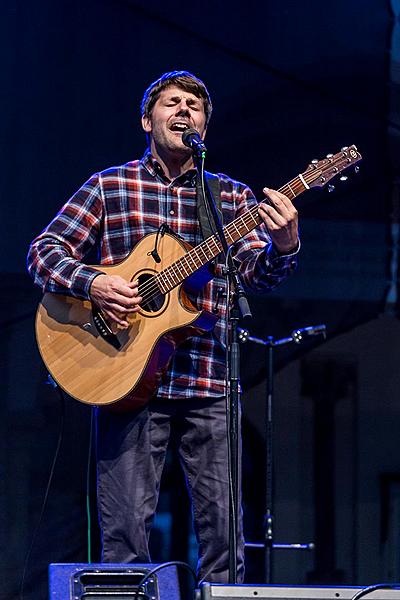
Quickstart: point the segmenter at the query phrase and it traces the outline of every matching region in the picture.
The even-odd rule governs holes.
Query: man
[[[102,532],[103,560],[107,562],[149,562],[148,539],[158,497],[160,480],[171,428],[175,429],[179,438],[179,452],[193,506],[194,525],[199,545],[198,576],[209,581],[226,582],[228,578],[228,492],[225,397],[224,302],[217,302],[225,283],[217,264],[214,278],[196,297],[197,308],[211,311],[217,307],[220,318],[212,332],[191,338],[179,346],[169,365],[156,394],[145,407],[128,414],[118,415],[98,411],[97,431],[98,487],[99,520]],[[93,175],[66,204],[52,222],[32,243],[28,257],[28,268],[43,290],[71,295],[94,302],[110,321],[124,328],[129,326],[128,315],[141,309],[137,283],[104,274],[80,262],[91,246],[98,245],[101,265],[120,262],[145,234],[155,231],[164,223],[189,243],[196,245],[202,241],[196,206],[196,176],[191,151],[182,143],[182,132],[188,128],[195,128],[204,139],[212,111],[210,96],[203,82],[185,70],[165,74],[146,90],[142,104],[142,124],[149,146],[143,158]],[[299,243],[296,210],[289,199],[278,192],[264,188],[269,203],[259,205],[259,214],[266,226],[253,231],[235,245],[233,253],[244,287],[254,291],[270,290],[294,270]],[[220,196],[224,222],[228,223],[256,203],[250,188],[219,173]],[[238,581],[244,580],[242,523],[240,518],[238,541]]]

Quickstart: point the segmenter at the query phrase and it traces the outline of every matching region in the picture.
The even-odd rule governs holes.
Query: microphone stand
[[[226,346],[227,350],[227,367],[226,378],[228,441],[229,515],[229,583],[237,584],[237,531],[239,508],[239,424],[238,416],[239,408],[240,355],[238,333],[238,326],[239,316],[246,317],[251,316],[249,305],[237,271],[231,256],[230,251],[216,203],[204,173],[204,163],[206,152],[204,144],[199,147],[192,146],[193,156],[196,168],[202,180],[202,187],[207,214],[209,218],[211,227],[219,238],[226,263],[225,269],[227,296],[226,300],[227,320]]]
[[[239,341],[244,344],[248,341],[267,347],[266,417],[265,430],[265,462],[266,466],[265,479],[266,486],[265,495],[264,536],[264,543],[245,543],[246,548],[258,548],[264,550],[264,579],[267,584],[272,583],[273,549],[306,550],[314,550],[314,543],[303,544],[299,543],[274,543],[273,485],[273,393],[274,387],[273,383],[274,367],[274,347],[292,343],[299,344],[303,342],[305,337],[319,335],[326,337],[326,326],[323,324],[294,330],[289,337],[278,339],[268,336],[265,340],[250,335],[248,330],[239,329]]]

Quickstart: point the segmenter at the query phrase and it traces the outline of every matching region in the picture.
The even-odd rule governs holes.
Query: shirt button
[[[170,215],[174,215],[175,213],[175,212],[172,208],[169,212]]]

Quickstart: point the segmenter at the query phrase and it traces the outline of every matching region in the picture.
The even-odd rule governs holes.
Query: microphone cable
[[[377,584],[368,586],[363,588],[355,593],[350,600],[358,600],[367,595],[377,590],[384,590],[384,589],[388,590],[399,589],[400,583],[379,583]]]
[[[142,578],[139,582],[134,596],[133,597],[134,599],[138,599],[141,593],[146,591],[142,588],[144,588],[144,584],[149,580],[152,575],[165,568],[171,567],[173,566],[181,568],[188,572],[193,578],[196,583],[196,574],[191,566],[186,563],[182,561],[170,561],[158,565],[148,571]]]
[[[90,496],[90,480],[92,457],[92,448],[94,417],[94,413],[95,409],[93,406],[91,410],[90,421],[89,435],[88,452],[87,459],[86,482],[86,505],[87,527],[87,552],[88,564],[92,563],[92,555],[91,532],[91,519]]]

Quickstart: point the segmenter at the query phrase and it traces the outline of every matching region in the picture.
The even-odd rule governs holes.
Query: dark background
[[[1,99],[1,285],[0,554],[0,598],[17,599],[23,563],[38,518],[58,435],[61,409],[57,393],[48,385],[34,340],[34,312],[40,296],[25,272],[25,257],[30,240],[49,222],[64,201],[95,171],[141,156],[146,142],[140,127],[139,105],[144,89],[166,70],[188,69],[204,79],[212,95],[214,112],[207,137],[208,169],[227,173],[249,184],[260,198],[263,186],[278,187],[305,169],[310,160],[355,142],[364,156],[361,172],[332,192],[312,190],[298,199],[303,247],[299,270],[292,279],[267,297],[251,299],[255,317],[249,327],[253,335],[285,337],[295,328],[325,322],[329,337],[277,349],[274,406],[275,494],[276,542],[316,542],[315,552],[276,551],[274,569],[274,583],[364,584],[400,580],[399,332],[397,292],[398,176],[400,34],[392,11],[399,3],[380,0],[293,1],[172,2],[45,0],[41,2],[2,2],[0,28],[2,94]],[[85,486],[90,417],[88,408],[70,400],[66,404],[65,433],[48,503],[28,567],[26,598],[45,599],[47,563],[86,561]],[[261,542],[264,489],[263,442],[264,434],[265,352],[249,343],[243,352],[244,418],[244,486],[247,539]],[[195,554],[188,510],[180,491],[182,484],[171,452],[153,538],[153,561],[182,558],[193,562]],[[247,581],[262,582],[262,557],[253,549],[247,554]],[[98,560],[95,524],[93,558]]]

